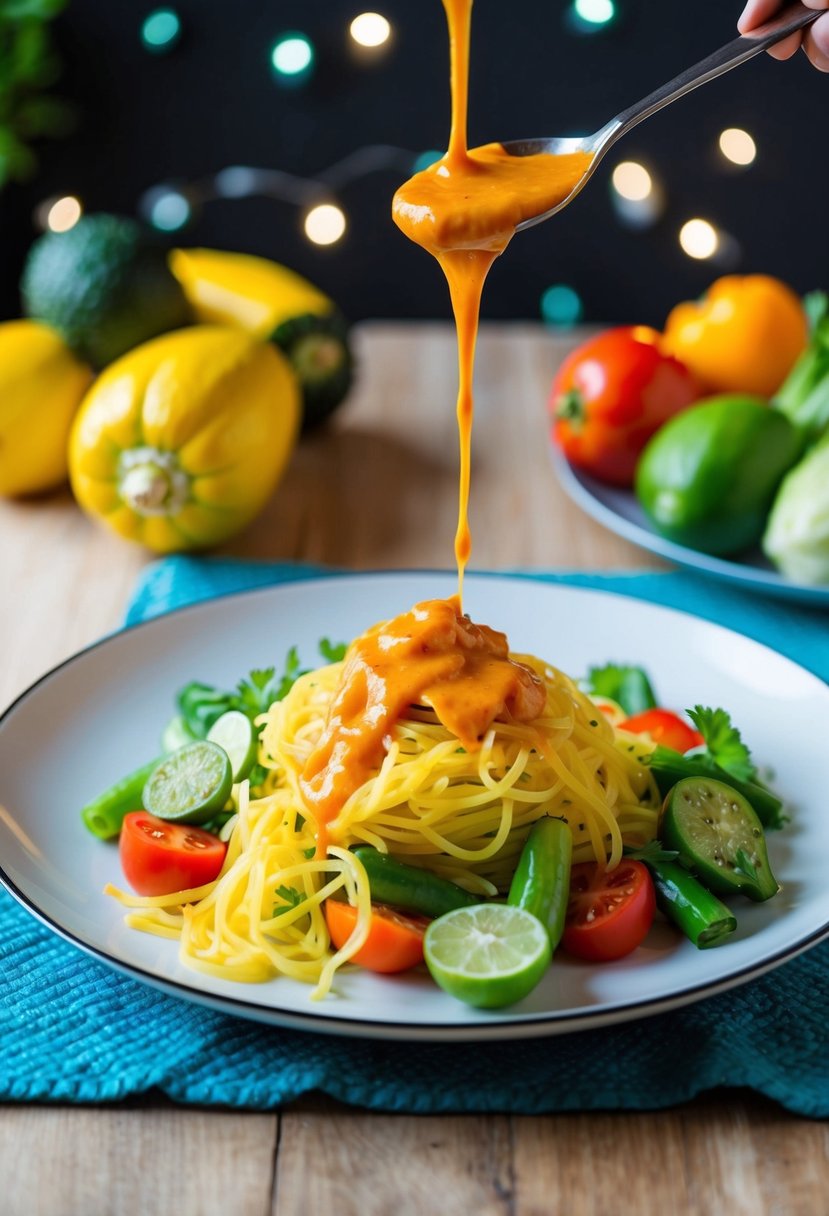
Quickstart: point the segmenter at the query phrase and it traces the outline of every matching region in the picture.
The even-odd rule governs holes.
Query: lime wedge
[[[256,761],[258,753],[258,734],[248,717],[239,710],[230,710],[219,717],[208,732],[207,739],[219,745],[228,755],[232,769],[232,779],[235,784],[247,777]]]
[[[213,742],[202,740],[184,746],[163,759],[150,774],[143,791],[143,804],[146,811],[164,820],[197,823],[206,821],[226,804],[231,790],[232,776],[231,762],[223,748]]]
[[[468,1004],[481,1008],[500,1008],[520,1001],[532,991],[550,964],[552,952],[548,934],[539,920],[529,912],[517,907],[491,903],[456,909],[433,921],[426,932],[424,940],[424,957],[431,975],[446,992]]]

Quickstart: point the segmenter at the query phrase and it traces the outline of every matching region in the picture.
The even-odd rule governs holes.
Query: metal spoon
[[[504,149],[512,156],[526,156],[538,153],[564,154],[578,152],[592,153],[593,157],[587,170],[571,192],[556,206],[517,225],[516,231],[521,231],[550,218],[571,202],[583,188],[610,147],[633,127],[677,99],[757,55],[813,21],[822,14],[820,10],[809,9],[799,1],[788,5],[775,17],[750,33],[738,37],[613,118],[594,134],[582,137],[554,137],[512,141],[503,144]]]

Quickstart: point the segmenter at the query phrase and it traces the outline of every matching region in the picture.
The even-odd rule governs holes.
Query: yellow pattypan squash
[[[21,320],[0,324],[0,494],[13,496],[41,492],[61,484],[67,477],[67,442],[72,420],[93,377],[92,370],[77,359],[53,330],[36,321]]]
[[[282,323],[303,315],[325,316],[334,312],[334,302],[305,278],[285,266],[258,256],[201,248],[172,250],[169,260],[170,268],[179,282],[198,320],[205,322],[236,325],[263,339],[270,338]]]
[[[241,530],[260,512],[276,485],[294,445],[300,417],[299,388],[285,358],[270,344],[263,344],[240,330],[205,325],[173,332],[136,348],[109,366],[86,397],[73,427],[70,445],[71,484],[80,505],[119,534],[159,552],[211,547]]]

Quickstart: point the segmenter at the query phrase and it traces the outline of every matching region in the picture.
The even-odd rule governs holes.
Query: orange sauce
[[[543,683],[530,668],[509,658],[506,635],[473,623],[461,613],[458,597],[419,603],[412,610],[367,631],[350,648],[324,731],[301,773],[300,786],[304,801],[318,824],[318,852],[324,856],[327,825],[335,818],[352,792],[368,779],[380,764],[391,727],[414,705],[427,705],[467,751],[479,750],[485,731],[498,717],[525,722],[535,720],[544,710],[546,695]]]
[[[506,635],[471,622],[462,612],[463,575],[472,549],[468,520],[474,360],[481,294],[488,270],[523,220],[550,209],[569,195],[590,164],[589,154],[511,156],[497,143],[468,151],[466,134],[471,0],[443,0],[449,24],[452,96],[452,127],[447,155],[399,189],[393,201],[393,217],[402,231],[437,257],[448,282],[458,335],[459,381],[457,408],[460,453],[459,506],[455,550],[458,572],[458,596],[426,602],[390,621],[374,627],[351,645],[323,732],[301,775],[300,787],[306,807],[317,822],[317,856],[326,854],[328,828],[348,799],[379,767],[393,725],[414,705],[429,705],[448,731],[469,751],[477,750],[488,727],[496,720],[533,721],[543,713],[546,695],[543,684],[531,669],[509,658]]]
[[[522,221],[553,208],[570,194],[589,166],[591,154],[511,156],[496,142],[470,151],[467,146],[467,111],[469,68],[469,42],[472,0],[443,0],[449,25],[452,99],[452,121],[448,152],[437,163],[413,177],[398,190],[392,204],[393,218],[404,233],[436,257],[448,281],[458,336],[459,378],[457,409],[460,454],[459,509],[455,551],[461,599],[464,572],[470,556],[471,544],[468,516],[471,434],[473,415],[473,373],[481,294],[487,273]]]

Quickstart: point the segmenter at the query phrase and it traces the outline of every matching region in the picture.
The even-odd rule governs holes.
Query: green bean
[[[533,825],[522,852],[508,894],[508,904],[524,909],[537,917],[548,931],[553,952],[561,941],[568,904],[572,855],[572,831],[564,820],[544,817]]]
[[[402,910],[435,918],[455,909],[480,903],[480,899],[451,882],[419,867],[407,865],[369,846],[358,846],[353,850],[364,866],[368,877],[372,901],[387,904]]]
[[[101,839],[108,839],[118,836],[126,813],[143,808],[142,795],[145,783],[160,761],[156,758],[122,778],[82,808],[81,816],[86,827],[92,834]]]
[[[736,929],[738,923],[729,908],[699,882],[696,878],[677,862],[643,859],[651,873],[654,883],[658,908],[700,949],[715,946]]]

